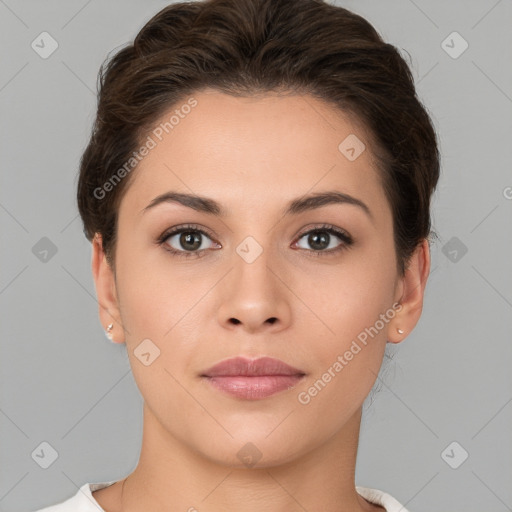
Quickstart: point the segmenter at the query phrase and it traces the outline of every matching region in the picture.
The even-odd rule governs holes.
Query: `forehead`
[[[285,95],[269,94],[247,97],[234,97],[217,91],[205,90],[191,95],[169,109],[148,133],[152,147],[140,161],[133,172],[132,181],[121,203],[121,209],[139,212],[156,196],[167,191],[178,191],[212,197],[225,206],[227,211],[234,211],[241,200],[245,208],[286,201],[297,196],[320,190],[335,189],[374,204],[374,208],[384,208],[381,181],[374,162],[369,135],[362,125],[346,114],[309,95]]]

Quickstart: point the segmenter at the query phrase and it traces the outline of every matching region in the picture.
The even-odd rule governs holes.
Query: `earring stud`
[[[404,331],[402,329],[398,328],[397,327],[397,332],[400,334],[404,334]]]
[[[107,326],[107,328],[106,335],[108,339],[112,341],[113,339],[113,335],[111,331],[112,331],[113,327],[113,323],[112,323]]]

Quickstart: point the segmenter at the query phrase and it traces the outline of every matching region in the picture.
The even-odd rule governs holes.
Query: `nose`
[[[291,318],[290,296],[293,296],[286,285],[286,278],[277,263],[271,260],[269,253],[265,250],[253,260],[245,258],[243,251],[241,257],[237,252],[233,258],[233,268],[225,278],[226,280],[222,287],[221,302],[218,312],[218,320],[225,329],[239,329],[253,334],[270,330],[273,332],[281,330],[287,327]]]

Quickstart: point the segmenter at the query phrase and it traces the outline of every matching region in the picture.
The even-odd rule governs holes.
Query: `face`
[[[310,96],[270,96],[237,98],[207,89],[192,96],[198,103],[181,116],[168,135],[160,129],[149,134],[156,144],[137,166],[119,208],[114,301],[107,308],[119,319],[113,336],[126,342],[133,374],[148,409],[172,438],[215,461],[242,467],[238,451],[251,442],[262,453],[261,466],[290,461],[339,434],[359,410],[377,378],[387,340],[398,342],[395,331],[405,313],[396,305],[403,297],[406,281],[397,274],[391,210],[372,158],[372,145],[366,133],[339,112]],[[269,396],[244,397],[221,391],[202,375],[216,363],[235,356],[276,358],[300,370],[303,376]],[[174,200],[152,202],[165,193],[193,194],[215,202],[206,212],[197,202],[194,209]],[[305,199],[331,193],[330,200]],[[167,122],[178,105],[161,119]]]

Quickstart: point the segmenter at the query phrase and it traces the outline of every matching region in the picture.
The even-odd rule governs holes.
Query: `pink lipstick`
[[[252,400],[263,399],[283,390],[292,388],[305,376],[305,372],[291,366],[278,359],[267,357],[263,357],[253,360],[242,357],[235,357],[218,363],[201,374],[214,388],[238,398]]]

